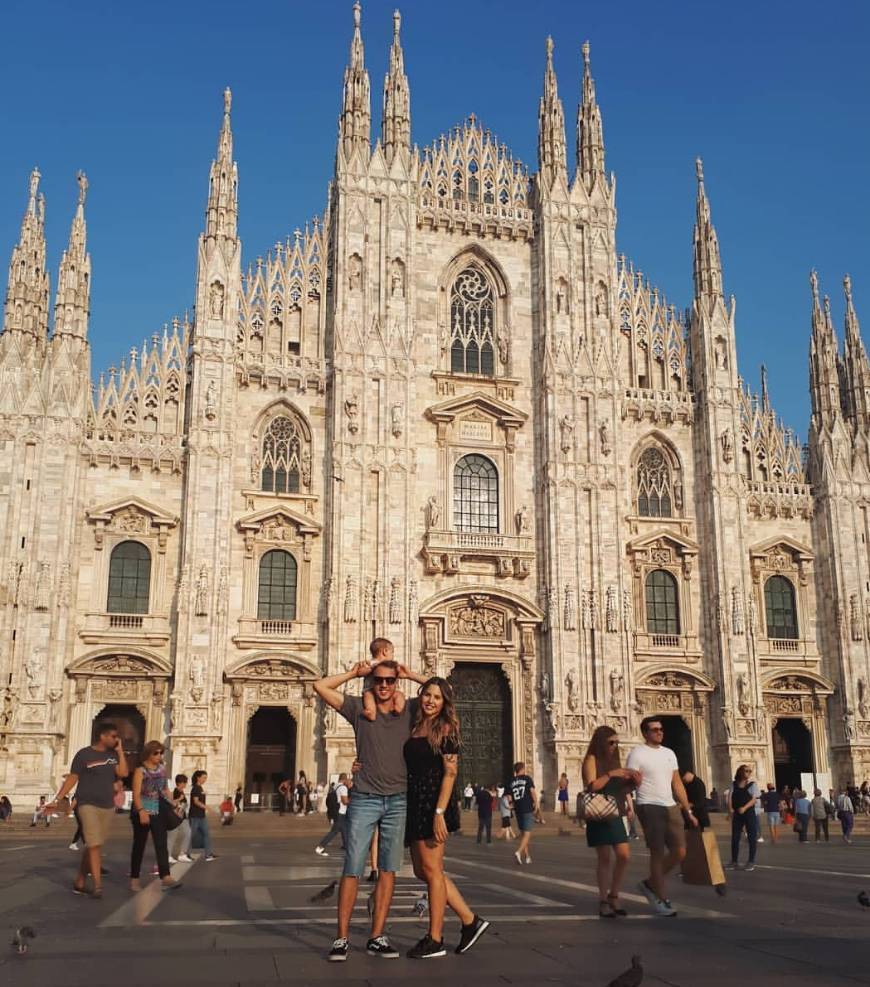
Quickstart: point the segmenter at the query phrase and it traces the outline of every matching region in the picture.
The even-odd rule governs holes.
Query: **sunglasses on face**
[[[377,685],[392,685],[396,683],[397,679],[395,676],[391,677],[374,676],[374,680]]]

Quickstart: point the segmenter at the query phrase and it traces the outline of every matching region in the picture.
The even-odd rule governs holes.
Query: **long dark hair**
[[[612,738],[617,736],[616,730],[609,725],[599,726],[593,733],[585,757],[594,756],[596,763],[596,771],[602,774],[620,767],[620,761],[618,745],[610,746],[607,742]]]
[[[457,747],[460,743],[460,725],[455,706],[452,686],[444,679],[434,675],[418,688],[418,697],[420,697],[430,685],[436,685],[440,690],[444,701],[441,711],[428,725],[428,739],[433,751],[439,755],[442,751],[442,747],[445,741],[449,739],[454,741]],[[413,728],[414,732],[424,719],[422,703],[418,703],[416,717]]]

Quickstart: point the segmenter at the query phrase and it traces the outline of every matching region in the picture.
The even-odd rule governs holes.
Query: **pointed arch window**
[[[137,541],[124,541],[117,545],[112,552],[110,561],[107,606],[107,613],[140,614],[147,614],[149,610],[151,563],[151,554],[146,546]]]
[[[672,574],[665,570],[654,570],[647,575],[645,585],[646,623],[648,633],[659,635],[680,635],[680,620],[677,585],[676,580]]]
[[[291,553],[281,550],[273,550],[264,554],[259,565],[258,600],[258,620],[295,620],[296,613],[297,562]]]
[[[771,639],[785,639],[796,640],[798,636],[798,629],[794,586],[788,578],[778,575],[774,575],[767,579],[764,589],[767,635]]]
[[[300,460],[303,438],[295,421],[288,416],[280,416],[272,420],[265,433],[262,446],[261,490],[277,493],[298,493],[300,484]]]
[[[499,532],[499,509],[498,474],[495,465],[488,458],[475,454],[465,456],[458,461],[454,469],[454,525],[457,530],[467,532]]]
[[[495,371],[494,346],[494,298],[491,285],[482,271],[475,267],[467,267],[458,275],[451,288],[451,372],[456,373],[466,373],[493,376]]]
[[[654,446],[642,452],[637,469],[637,514],[643,517],[672,517],[673,493],[671,470],[661,450]]]

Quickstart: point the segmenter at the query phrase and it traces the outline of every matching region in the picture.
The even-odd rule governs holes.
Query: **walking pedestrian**
[[[457,773],[459,746],[459,722],[453,701],[452,687],[442,678],[433,676],[420,689],[411,735],[404,744],[404,758],[407,766],[408,792],[405,843],[410,849],[415,876],[427,883],[429,908],[429,927],[427,933],[407,954],[411,959],[429,959],[446,955],[443,934],[444,913],[448,905],[462,923],[459,943],[454,952],[462,954],[470,950],[488,928],[490,923],[472,912],[452,880],[444,874],[444,850],[449,834],[461,828],[457,801],[453,793]]]
[[[169,860],[170,864],[180,861],[188,862],[192,860],[189,852],[191,843],[191,831],[188,816],[189,804],[186,789],[189,778],[184,774],[176,774],[175,779],[175,786],[172,793],[172,800],[182,821],[169,835]]]
[[[130,816],[133,832],[130,871],[130,891],[141,891],[140,871],[149,832],[153,843],[163,890],[174,890],[181,887],[181,882],[172,878],[168,859],[167,828],[160,811],[161,797],[172,805],[172,795],[168,788],[166,772],[163,762],[164,747],[159,741],[149,741],[143,747],[140,764],[133,773],[132,786],[132,805]]]
[[[563,772],[560,777],[558,788],[558,801],[560,814],[564,816],[568,816],[569,786],[569,782],[567,774]]]
[[[283,778],[277,787],[279,816],[283,816],[288,811],[293,812],[293,791],[291,779]]]
[[[635,797],[636,812],[643,828],[647,845],[650,851],[650,875],[639,883],[639,888],[658,915],[675,916],[676,912],[666,895],[665,880],[668,873],[685,858],[686,848],[682,811],[691,826],[697,827],[698,822],[691,810],[680,775],[676,756],[672,750],[662,745],[663,727],[660,717],[648,716],[641,721],[640,728],[645,743],[633,748],[628,757],[626,766],[631,770],[639,772],[642,778]]]
[[[737,869],[742,830],[746,829],[749,851],[749,858],[744,870],[753,871],[755,866],[758,832],[757,816],[755,812],[756,799],[751,786],[751,768],[747,765],[740,765],[737,770],[728,798],[728,812],[732,827],[731,844],[731,862],[728,869]]]
[[[397,958],[399,954],[383,934],[394,890],[396,872],[401,869],[407,798],[407,773],[403,752],[417,710],[417,699],[410,700],[399,715],[394,712],[394,696],[399,678],[412,679],[422,685],[425,680],[393,660],[391,642],[381,639],[386,644],[377,643],[380,650],[387,649],[389,657],[372,668],[368,661],[362,661],[349,671],[321,678],[312,684],[318,696],[352,725],[356,736],[357,756],[361,766],[355,780],[346,820],[346,851],[338,899],[337,933],[329,955],[330,962],[346,961],[349,949],[349,926],[358,892],[358,886],[375,829],[380,828],[379,855],[379,878],[375,886],[370,936],[365,949],[368,954],[382,958]],[[364,718],[362,700],[359,696],[343,695],[338,689],[355,678],[363,678],[370,674],[378,712],[374,721]]]
[[[828,800],[824,798],[820,789],[816,788],[814,791],[814,797],[811,802],[811,814],[814,826],[814,842],[820,842],[820,834],[824,833],[825,842],[829,842],[829,816],[833,814],[834,810],[832,805]]]
[[[205,785],[208,779],[208,773],[203,770],[198,770],[193,773],[188,818],[191,834],[191,850],[195,847],[196,842],[201,842],[205,861],[211,861],[217,858],[212,848],[207,815]]]
[[[471,803],[475,794],[474,789],[470,782],[468,782],[463,791],[463,809],[468,812],[471,808]]]
[[[797,789],[794,794],[794,808],[795,818],[794,831],[798,833],[800,843],[808,843],[808,829],[811,812],[811,806],[810,801],[803,790]]]
[[[346,844],[346,819],[347,809],[350,799],[346,772],[339,775],[338,783],[333,790],[335,798],[335,808],[330,819],[331,827],[329,831],[318,843],[315,848],[315,853],[322,856],[329,856],[325,848],[337,835],[341,837],[341,847],[344,851]]]
[[[478,818],[477,843],[481,844],[485,832],[487,845],[492,844],[492,817],[494,800],[494,786],[485,787],[481,786],[477,790],[475,796]]]
[[[582,766],[582,779],[586,791],[600,793],[615,800],[618,810],[618,816],[600,820],[588,819],[586,827],[587,845],[596,849],[597,858],[596,875],[599,892],[599,918],[625,917],[627,913],[619,904],[619,895],[624,874],[630,857],[627,831],[624,820],[632,811],[630,793],[641,781],[639,773],[620,766],[617,732],[611,726],[599,726],[593,733]]]
[[[244,794],[242,785],[239,782],[234,794],[234,804],[236,814],[241,813],[244,795]]]
[[[501,821],[501,831],[499,837],[505,840],[512,840],[517,837],[512,828],[511,822],[512,802],[509,792],[503,789],[501,795],[497,797]]]
[[[780,808],[781,798],[774,785],[774,784],[767,782],[766,791],[762,793],[760,800],[766,817],[771,842],[774,844],[778,841],[778,831],[781,824],[781,812]]]
[[[518,828],[520,835],[520,843],[514,855],[518,864],[531,864],[529,848],[538,803],[533,779],[525,773],[525,763],[516,761],[513,768],[514,774],[509,784],[511,799],[517,821]]]
[[[843,791],[837,797],[836,803],[837,813],[837,818],[840,820],[844,842],[851,845],[851,834],[854,824],[854,804],[851,797],[847,791]]]
[[[116,725],[105,720],[97,726],[97,740],[91,745],[78,751],[73,759],[70,769],[52,803],[46,806],[47,811],[52,811],[58,802],[64,798],[75,788],[79,816],[82,826],[85,846],[73,887],[74,894],[86,895],[86,876],[91,875],[93,884],[90,896],[96,898],[102,898],[102,849],[114,816],[114,780],[127,777],[128,768]]]

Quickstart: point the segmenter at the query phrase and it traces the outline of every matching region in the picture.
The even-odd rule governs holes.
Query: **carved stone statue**
[[[218,281],[214,281],[210,287],[209,294],[209,309],[210,317],[215,318],[223,318],[224,310],[224,286]]]
[[[609,456],[612,450],[612,446],[610,428],[609,424],[606,420],[602,420],[599,425],[599,430],[600,449],[603,456]]]
[[[746,676],[741,672],[737,677],[736,683],[738,696],[738,710],[742,716],[747,716],[750,708],[749,695],[749,684]]]
[[[216,389],[214,380],[211,380],[208,385],[205,397],[205,406],[204,413],[206,418],[210,421],[215,419],[217,411],[217,400]]]
[[[41,695],[44,683],[45,665],[42,653],[39,651],[33,651],[26,660],[24,664],[24,669],[27,682],[27,691],[30,698],[35,699]]]
[[[441,517],[441,511],[435,496],[431,495],[428,499],[426,509],[426,521],[427,531],[436,530],[439,528]]]
[[[622,707],[624,699],[624,675],[614,668],[610,673],[610,705],[613,712],[618,712]]]
[[[571,450],[575,425],[574,417],[569,414],[564,414],[559,422],[560,434],[560,447],[563,452],[567,453]]]
[[[391,297],[401,299],[405,298],[404,275],[403,264],[398,258],[393,261],[391,272]]]
[[[629,632],[634,631],[633,614],[633,605],[631,589],[625,589],[622,596],[623,612],[623,621],[624,629]]]
[[[733,439],[730,427],[727,427],[722,433],[720,437],[720,442],[723,460],[728,464],[732,461],[734,453]]]
[[[504,334],[499,334],[497,338],[497,345],[500,362],[506,368],[508,364],[510,356],[510,343],[508,337]]]
[[[868,705],[868,697],[867,680],[863,677],[859,677],[856,684],[858,707],[858,713],[862,719],[867,719],[870,708]]]
[[[738,586],[734,585],[731,590],[732,604],[731,612],[732,614],[732,633],[736,636],[741,636],[744,632],[742,601],[740,590]]]
[[[578,674],[575,668],[570,668],[567,674],[565,681],[567,692],[567,706],[570,712],[577,713],[580,707],[579,684],[579,679]]]
[[[309,447],[305,446],[302,450],[300,461],[300,469],[303,486],[310,487],[311,483],[311,452]]]
[[[583,629],[591,629],[593,624],[592,615],[592,605],[591,594],[588,592],[581,592],[581,619]]]
[[[402,416],[403,408],[401,404],[397,403],[391,406],[390,414],[391,416],[391,431],[394,437],[398,438],[402,435],[403,429]]]
[[[551,682],[548,672],[543,671],[541,677],[541,695],[545,703],[552,699]]]
[[[564,604],[563,625],[566,630],[576,630],[576,605],[574,587],[570,584],[566,584],[564,590]]]
[[[857,594],[852,594],[849,601],[850,609],[850,625],[851,637],[853,641],[859,641],[863,639],[863,631]]]
[[[517,535],[523,535],[528,533],[530,529],[529,517],[529,513],[525,504],[515,513],[515,523]]]
[[[49,562],[40,562],[37,573],[35,595],[35,609],[39,611],[45,611],[49,609],[51,592],[51,568]]]
[[[856,738],[856,733],[854,715],[852,711],[848,709],[846,709],[843,716],[844,732],[845,738],[849,741],[854,741]]]
[[[356,618],[357,605],[356,584],[353,576],[349,575],[346,578],[344,604],[344,623],[356,623]]]
[[[208,612],[209,572],[207,564],[201,564],[199,571],[196,586],[194,611],[196,616],[206,616]]]
[[[608,633],[616,633],[618,629],[617,598],[616,588],[610,584],[607,588],[605,598],[605,611],[606,629]]]
[[[397,576],[393,576],[390,585],[389,612],[389,621],[392,625],[401,623],[401,579]]]
[[[202,698],[204,690],[205,672],[205,664],[201,655],[197,654],[192,657],[190,667],[189,676],[191,683],[191,696],[194,702],[200,702]]]
[[[350,292],[359,291],[361,287],[362,265],[362,258],[357,254],[352,254],[349,260],[348,269],[348,281]]]
[[[350,433],[355,434],[359,431],[359,424],[358,420],[359,410],[359,400],[356,393],[352,393],[344,402],[344,408],[346,416],[348,420],[347,426]]]

